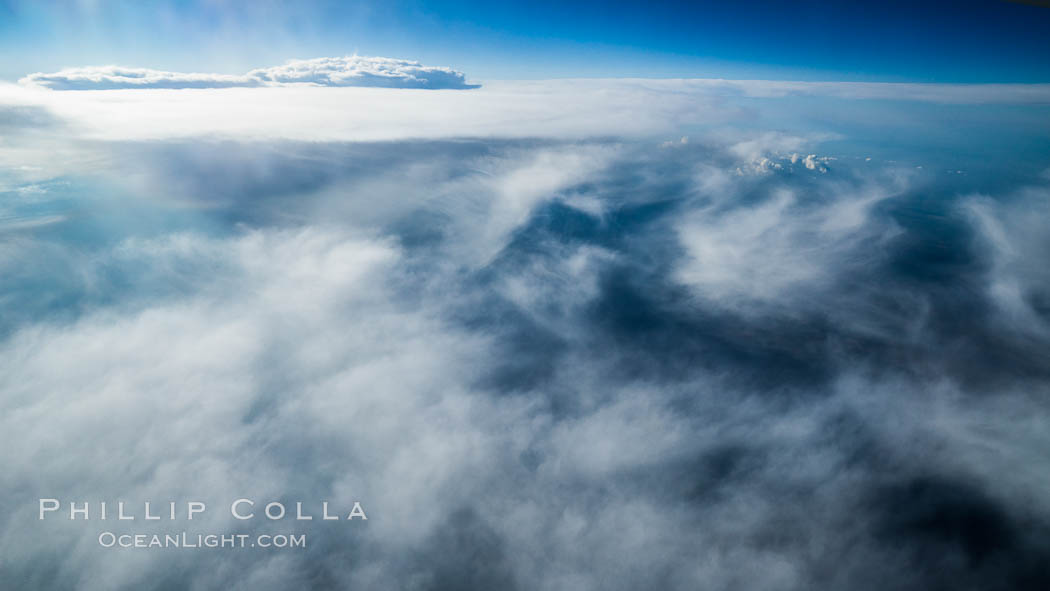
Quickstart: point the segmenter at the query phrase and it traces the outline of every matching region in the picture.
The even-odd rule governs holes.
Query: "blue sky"
[[[388,2],[256,2],[192,1],[112,2],[87,0],[49,3],[6,0],[0,2],[0,49],[6,58],[0,66],[0,77],[14,80],[29,72],[85,65],[113,64],[178,70],[238,73],[289,59],[357,53],[414,59],[456,68],[479,80],[562,77],[712,77],[781,79],[964,82],[1050,82],[1050,8],[1002,1],[934,3],[888,2],[855,3],[797,2],[554,2],[546,0],[525,3],[392,1]]]

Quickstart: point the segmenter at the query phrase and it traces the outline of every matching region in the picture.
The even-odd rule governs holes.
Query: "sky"
[[[1010,3],[874,5],[491,3],[422,4],[5,2],[0,32],[0,581],[21,591],[311,590],[1008,591],[1050,588],[1050,199],[1050,88],[1045,7]],[[305,536],[304,547],[119,547],[116,537],[182,535]],[[146,520],[144,502],[176,506],[176,519]],[[368,519],[320,520],[325,502],[340,517],[360,505]],[[229,510],[237,498],[254,501],[255,518],[241,520]],[[269,520],[261,513],[268,502],[284,503],[288,518]],[[70,503],[90,503],[88,519],[71,519]],[[136,520],[112,519],[120,501]],[[189,520],[190,501],[208,508]],[[313,520],[294,520],[297,502]],[[42,498],[61,507],[41,515]]]
[[[60,2],[3,1],[0,5],[0,52],[18,59],[4,59],[0,76],[12,81],[32,72],[88,65],[121,65],[171,70],[237,73],[290,59],[358,54],[413,59],[457,68],[480,80],[565,77],[659,77],[950,82],[1050,82],[1048,27],[1050,10],[1042,6],[993,0],[977,2],[589,2],[332,2],[126,1],[87,0]]]

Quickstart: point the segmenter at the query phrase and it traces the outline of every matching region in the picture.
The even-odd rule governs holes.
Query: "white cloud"
[[[780,98],[793,96],[818,97],[858,100],[902,100],[957,104],[1050,104],[1050,84],[950,84],[904,83],[828,82],[694,79],[682,81],[693,86],[705,87],[714,93],[745,96],[752,98]]]
[[[479,137],[544,137],[548,138],[645,137],[662,140],[688,133],[696,140],[717,135],[725,126],[767,124],[771,130],[790,122],[780,107],[781,86],[815,99],[825,96],[856,99],[859,103],[840,107],[843,121],[869,121],[870,98],[961,103],[1050,103],[1050,85],[920,85],[898,84],[866,86],[849,83],[789,83],[761,81],[608,79],[602,80],[493,81],[472,92],[414,92],[374,86],[419,86],[424,78],[431,87],[458,77],[450,71],[373,58],[324,59],[295,62],[241,76],[189,74],[183,83],[164,72],[120,70],[122,77],[107,69],[83,69],[55,79],[54,84],[67,87],[118,88],[103,92],[46,92],[35,86],[0,84],[0,104],[23,110],[29,105],[53,121],[68,125],[64,135],[88,139],[131,140],[202,136],[298,139],[312,141],[365,141],[416,138]],[[739,130],[728,131],[725,139],[739,155],[756,158],[801,151],[806,142],[835,137],[834,130],[760,133],[741,143]],[[182,92],[167,91],[163,86],[185,88]]]
[[[767,132],[757,136],[743,140],[736,141],[730,145],[728,151],[743,160],[751,162],[760,160],[765,157],[772,156],[800,149],[811,139],[807,138],[775,132]]]
[[[373,514],[390,516],[376,521],[376,534],[393,544],[413,543],[443,517],[442,503],[432,502],[439,489],[483,464],[496,449],[485,444],[492,422],[471,420],[477,409],[463,386],[469,379],[467,360],[481,352],[481,341],[444,326],[428,310],[400,306],[386,282],[395,276],[401,253],[390,244],[331,229],[310,228],[298,231],[252,232],[231,240],[211,240],[194,234],[124,242],[119,250],[163,266],[185,259],[223,271],[219,277],[194,276],[200,290],[192,297],[134,312],[102,313],[65,327],[37,326],[3,343],[5,354],[22,361],[0,369],[4,433],[21,441],[0,453],[8,482],[36,482],[45,474],[55,494],[78,494],[204,497],[213,508],[208,523],[219,530],[231,524],[220,504],[245,493],[259,498],[287,493],[276,483],[306,483],[288,475],[297,447],[327,441],[340,460],[338,475],[324,493],[342,507],[360,499]],[[84,575],[83,589],[102,589],[134,585],[143,572],[120,569],[121,561],[99,555],[94,531],[65,532],[81,542],[67,559]],[[0,541],[5,556],[27,558],[47,545],[51,530],[22,525],[19,539],[7,528]],[[266,392],[283,384],[292,388],[271,400]],[[159,554],[141,559],[147,566],[165,558]]]
[[[93,66],[64,69],[54,73],[31,73],[19,81],[24,84],[59,90],[93,90],[163,88],[167,89],[190,88],[219,88],[260,86],[259,81],[246,76],[209,73],[180,73],[140,68],[133,68],[112,65],[108,66]]]
[[[1050,242],[1046,229],[1046,221],[1050,215],[1050,190],[1044,187],[1034,187],[1023,190],[1008,200],[998,200],[983,196],[972,196],[964,204],[964,210],[974,222],[991,267],[986,287],[989,296],[997,304],[1001,320],[1022,333],[1044,336],[1050,334],[1050,325],[1046,322],[1045,310],[1040,314],[1040,304],[1050,299],[1050,275],[1044,261]]]
[[[1003,490],[1046,491],[1044,414],[1019,398],[1014,418],[991,402],[970,406],[948,382],[938,390],[910,374],[899,382],[873,383],[862,362],[883,349],[898,353],[893,363],[935,374],[954,349],[914,347],[943,327],[924,323],[926,287],[915,280],[902,285],[886,257],[916,258],[898,232],[924,237],[922,228],[901,229],[886,212],[905,191],[885,175],[853,177],[846,158],[826,175],[811,143],[827,137],[778,125],[709,135],[688,125],[754,121],[723,95],[763,82],[635,81],[500,82],[470,93],[286,86],[334,76],[326,64],[311,64],[269,74],[277,88],[64,92],[0,86],[0,103],[41,105],[8,118],[35,123],[16,139],[0,134],[0,179],[12,186],[11,217],[70,228],[0,236],[0,269],[10,324],[0,346],[2,496],[17,502],[0,536],[0,550],[19,575],[49,588],[112,589],[187,583],[198,588],[290,588],[305,569],[334,586],[357,588],[454,587],[456,579],[438,576],[450,565],[487,572],[505,562],[521,588],[634,589],[652,585],[653,572],[667,589],[814,587],[827,566],[811,550],[849,546],[859,558],[844,571],[853,577],[882,546],[868,539],[870,488],[919,472],[974,473]],[[16,501],[39,494],[73,498],[178,498],[288,495],[364,501],[372,518],[366,528],[296,527],[311,534],[307,553],[112,553],[98,549],[96,529],[69,522],[40,523]],[[1025,297],[1046,285],[1045,194],[1009,212],[982,200],[974,206],[1003,309],[1024,305],[1019,322],[1039,321],[1039,301]],[[493,534],[480,537],[447,514],[465,504]],[[466,137],[496,139],[323,144],[319,141]],[[812,365],[829,372],[859,371],[826,387],[812,378]],[[953,319],[965,331],[981,318],[968,312]],[[748,163],[777,173],[735,176]],[[955,293],[978,292],[957,275]],[[50,175],[68,176],[70,188],[46,182]],[[890,573],[901,565],[894,559],[876,563]],[[794,370],[807,377],[795,397]],[[773,389],[750,385],[769,375]],[[690,136],[660,150],[660,140]],[[230,520],[204,523],[224,532]]]
[[[380,57],[364,57],[355,55],[341,58],[321,58],[306,60],[291,60],[281,66],[252,70],[246,75],[250,78],[260,80],[264,84],[283,84],[308,83],[323,86],[352,86],[406,88],[447,89],[470,88],[463,74],[446,67],[423,66],[420,62]]]
[[[141,68],[131,68],[112,65],[63,69],[54,73],[32,73],[20,80],[23,84],[59,90],[166,89],[188,89],[280,86],[294,84],[341,87],[373,87],[429,89],[459,89],[475,87],[467,84],[463,73],[444,67],[425,66],[415,61],[354,55],[343,57],[330,57],[302,60],[291,60],[282,65],[253,70],[243,75],[207,73],[180,73]]]
[[[737,157],[742,164],[735,169],[738,175],[769,173],[778,170],[783,170],[790,165],[799,164],[808,170],[824,173],[828,171],[827,163],[836,158],[828,156],[819,156],[815,154],[801,155],[796,151],[809,144],[839,138],[834,134],[811,134],[807,137],[803,137],[775,132],[768,132],[745,139],[734,138],[727,147],[727,152]]]
[[[269,88],[189,89],[178,92],[163,89],[119,90],[100,92],[50,92],[16,85],[0,86],[0,104],[34,104],[47,109],[61,120],[74,123],[77,138],[104,140],[132,140],[211,136],[261,139],[282,138],[312,141],[365,141],[419,138],[478,137],[506,137],[585,138],[597,136],[636,137],[678,131],[683,125],[732,120],[736,109],[699,94],[669,92],[644,82],[562,81],[496,82],[469,92],[413,92],[401,89],[350,87],[334,88],[292,84]]]
[[[862,245],[876,243],[893,234],[895,228],[884,221],[872,220],[869,213],[872,206],[891,194],[882,187],[856,193],[848,189],[828,199],[800,194],[787,188],[776,189],[764,200],[756,204],[738,204],[736,193],[720,188],[721,194],[711,195],[707,206],[695,208],[677,223],[678,236],[687,253],[677,270],[677,278],[708,301],[743,312],[764,311],[755,304],[804,308],[812,294],[826,290],[829,282],[853,265],[862,264],[872,255]]]

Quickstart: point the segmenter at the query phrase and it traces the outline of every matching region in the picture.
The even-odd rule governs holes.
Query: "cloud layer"
[[[577,83],[516,83],[475,93],[398,93],[353,89],[233,89],[184,93],[120,92],[97,98],[22,89],[4,96],[0,158],[0,494],[0,578],[22,589],[383,589],[776,590],[1037,589],[1050,587],[1050,358],[1050,278],[1041,262],[1050,243],[1048,179],[1037,119],[991,117],[1013,140],[1007,160],[981,142],[952,153],[950,175],[911,127],[922,111],[852,102],[846,110],[879,119],[912,146],[885,158],[863,156],[879,142],[843,141],[848,124],[817,128],[806,115],[826,105],[805,101],[799,108],[726,104],[675,84],[606,83],[601,101],[577,90],[599,86]],[[202,499],[215,509],[199,522],[39,522],[37,498],[122,500]],[[126,551],[98,547],[101,530],[308,534],[306,550]],[[368,523],[233,521],[222,505],[244,495],[262,500],[363,502]],[[245,112],[244,127],[221,127],[236,103]],[[377,137],[353,136],[353,124],[372,119]],[[293,95],[300,113],[270,109]],[[490,135],[463,137],[485,125],[498,126]],[[986,111],[967,108],[969,126]],[[252,116],[266,133],[249,134]]]
[[[277,87],[197,88],[175,93],[153,88],[114,90],[106,92],[49,92],[30,86],[0,84],[0,107],[40,109],[55,121],[68,123],[77,137],[101,140],[140,140],[178,137],[279,138],[312,141],[359,141],[462,137],[575,139],[580,137],[671,138],[724,135],[722,141],[729,146],[759,138],[787,137],[774,156],[806,155],[795,139],[847,137],[857,143],[864,139],[867,151],[893,147],[906,152],[905,140],[936,145],[947,153],[964,143],[976,150],[999,149],[1018,138],[1005,136],[1023,132],[1034,139],[1050,133],[1050,85],[945,85],[822,83],[789,83],[760,81],[674,80],[557,80],[553,81],[497,81],[470,92],[404,92],[397,89],[319,86],[273,82]],[[271,73],[275,81],[311,76],[309,68],[296,74]],[[1011,124],[1005,127],[995,104],[1010,111]],[[740,125],[749,129],[744,137],[732,130]],[[755,150],[746,145],[737,148],[738,152]],[[894,160],[899,154],[885,153],[883,157]],[[786,95],[783,86],[795,88]]]
[[[328,57],[305,60],[291,60],[282,65],[253,70],[243,75],[234,75],[207,73],[182,73],[115,66],[69,68],[53,73],[32,73],[19,81],[24,84],[59,90],[163,89],[222,88],[278,86],[293,84],[340,87],[367,87],[433,89],[464,89],[477,87],[466,83],[464,74],[445,67],[424,66],[418,62],[380,57],[354,56],[333,58]]]

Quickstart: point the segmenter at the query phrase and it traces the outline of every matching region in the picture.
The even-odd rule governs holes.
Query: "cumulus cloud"
[[[246,74],[248,78],[260,80],[263,84],[281,84],[306,83],[324,86],[350,86],[408,88],[449,89],[476,88],[478,85],[468,85],[463,74],[446,67],[423,66],[420,62],[379,57],[356,56],[336,58],[320,58],[308,60],[291,60],[280,66],[253,70]]]
[[[444,67],[425,66],[416,61],[354,55],[334,58],[330,57],[301,60],[291,60],[282,65],[252,70],[244,75],[204,73],[181,73],[139,68],[108,66],[69,68],[52,73],[33,73],[19,80],[23,84],[59,90],[167,89],[232,88],[239,87],[268,87],[295,84],[336,87],[372,87],[428,89],[464,89],[478,87],[467,83],[463,73]]]

